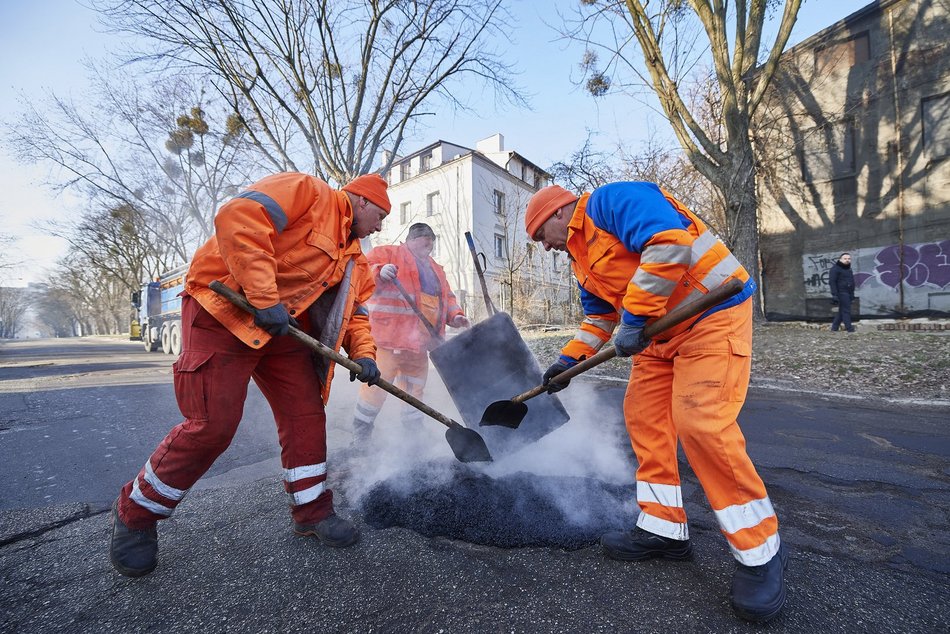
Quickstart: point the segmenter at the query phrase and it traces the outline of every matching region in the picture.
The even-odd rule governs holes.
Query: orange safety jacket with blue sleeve
[[[646,182],[619,182],[606,185],[580,196],[568,227],[567,249],[572,259],[572,268],[581,290],[581,300],[585,318],[574,337],[562,350],[561,359],[569,365],[594,354],[610,339],[619,319],[629,325],[641,327],[663,316],[683,301],[691,301],[734,278],[744,283],[742,291],[700,315],[666,331],[663,338],[670,338],[686,330],[706,315],[745,302],[756,290],[755,282],[721,240],[694,214],[655,184]]]
[[[373,336],[378,346],[391,350],[403,350],[415,352],[428,351],[431,337],[421,324],[420,320],[394,284],[378,279],[375,292],[367,303]],[[367,256],[373,275],[377,278],[382,267],[391,263],[397,267],[397,278],[419,307],[422,286],[415,257],[406,245],[379,245],[368,252]],[[443,268],[429,256],[428,262],[440,285],[439,305],[435,322],[431,324],[443,338],[446,324],[463,313],[449,285]]]
[[[234,290],[243,292],[254,307],[263,309],[282,302],[293,316],[307,309],[328,290],[339,286],[333,302],[322,315],[323,323],[313,324],[321,330],[320,340],[335,350],[342,346],[351,358],[375,358],[376,346],[371,334],[366,304],[376,286],[358,239],[349,237],[354,212],[345,192],[332,189],[328,184],[311,175],[300,173],[280,173],[260,180],[221,207],[214,220],[215,234],[196,251],[188,272],[185,290],[225,327],[248,346],[260,349],[272,336],[254,324],[253,317],[211,290],[209,284],[216,279]],[[334,363],[330,364],[322,377],[324,402],[328,398]]]

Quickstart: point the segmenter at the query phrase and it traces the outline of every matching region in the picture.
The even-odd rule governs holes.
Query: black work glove
[[[620,326],[614,335],[613,342],[618,357],[628,357],[641,353],[650,343],[643,335],[643,327],[632,326],[622,322]]]
[[[838,305],[839,303],[839,299],[836,297],[832,297],[831,301],[832,305]]]
[[[283,304],[279,303],[266,309],[255,309],[254,314],[254,323],[265,330],[270,334],[274,336],[287,334],[291,325],[298,326],[297,322],[291,317]]]
[[[375,361],[370,358],[361,358],[353,360],[360,365],[362,369],[359,373],[353,370],[350,371],[350,381],[359,380],[370,385],[374,385],[380,381],[381,374]]]
[[[552,394],[561,390],[569,385],[570,379],[558,383],[551,382],[551,379],[574,365],[561,360],[559,360],[547,369],[542,376],[542,385],[546,387],[549,394]]]

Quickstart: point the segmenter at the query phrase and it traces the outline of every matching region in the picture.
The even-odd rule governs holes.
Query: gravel
[[[937,330],[947,326],[941,322],[915,320],[907,322],[859,321],[856,333],[831,332],[828,325],[796,322],[768,322],[756,325],[753,341],[752,385],[776,388],[931,403],[945,401],[950,405],[950,330]],[[573,328],[550,332],[525,334],[525,339],[543,367],[555,360],[561,347],[573,334]],[[605,376],[626,379],[629,373],[629,360],[615,359],[588,372],[589,377]]]

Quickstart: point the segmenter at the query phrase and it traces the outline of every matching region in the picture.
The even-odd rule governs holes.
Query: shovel
[[[397,278],[391,280],[404,299],[410,306],[416,315],[424,325],[432,338],[438,344],[442,343],[443,339],[435,328],[428,320],[418,307],[411,296]]]
[[[447,442],[458,460],[462,462],[491,462],[492,458],[483,438],[475,431],[467,428],[430,407],[418,399],[400,389],[387,381],[380,379],[376,386],[438,421],[448,428],[445,435]],[[318,354],[331,360],[351,371],[361,372],[362,368],[358,363],[342,355],[295,327],[290,325],[288,334]],[[209,285],[213,291],[221,295],[240,308],[252,314],[254,309],[245,297],[218,281],[214,281]]]
[[[738,280],[734,279],[729,282],[711,291],[699,299],[677,307],[645,328],[643,334],[646,339],[651,339],[665,331],[717,305],[742,290],[743,284]],[[516,429],[520,425],[528,411],[528,406],[523,402],[547,392],[547,387],[542,384],[524,393],[518,395],[509,400],[496,401],[488,406],[482,416],[480,425],[497,425]],[[616,356],[616,349],[610,345],[596,354],[559,374],[552,378],[551,382],[564,382]]]

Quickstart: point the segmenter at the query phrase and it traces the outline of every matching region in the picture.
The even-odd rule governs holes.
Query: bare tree
[[[111,76],[93,67],[91,83],[93,94],[85,107],[52,94],[45,102],[27,104],[19,120],[8,129],[7,137],[18,161],[44,163],[53,168],[49,184],[55,191],[71,190],[90,201],[90,206],[134,210],[139,217],[139,232],[174,260],[186,262],[194,248],[212,234],[212,219],[219,204],[247,180],[251,167],[246,160],[249,147],[241,130],[194,86],[184,80],[166,80],[146,86]],[[214,111],[220,124],[212,127],[209,111]]]
[[[759,280],[755,155],[752,140],[753,118],[772,79],[796,19],[801,0],[738,0],[734,4],[721,0],[581,0],[590,9],[570,35],[583,40],[593,47],[584,61],[592,94],[602,94],[611,89],[650,85],[691,164],[718,189],[724,201],[728,230],[725,237],[754,277]],[[686,90],[692,78],[702,81],[707,75],[695,72],[706,55],[711,59],[714,77],[721,100],[721,116],[710,129],[690,104]],[[763,29],[767,14],[782,7],[782,13],[774,40],[759,66],[759,52],[764,50]],[[602,71],[594,47],[607,51],[609,56]],[[626,84],[613,78],[631,72],[635,81]],[[605,23],[610,27],[605,35],[596,28]],[[630,50],[635,39],[639,51]]]
[[[20,328],[27,308],[26,304],[23,300],[24,293],[24,289],[20,288],[0,287],[0,338],[14,338]]]
[[[462,78],[482,79],[500,97],[520,104],[524,100],[510,79],[509,64],[489,46],[489,38],[505,38],[508,19],[502,0],[284,0],[275,2],[244,0],[95,0],[111,27],[146,39],[152,46],[136,56],[174,73],[195,72],[209,79],[275,169],[311,171],[338,184],[371,170],[381,149],[391,150],[382,168],[387,170],[408,129],[429,112],[427,108],[439,98],[457,107],[468,107],[451,88]]]

